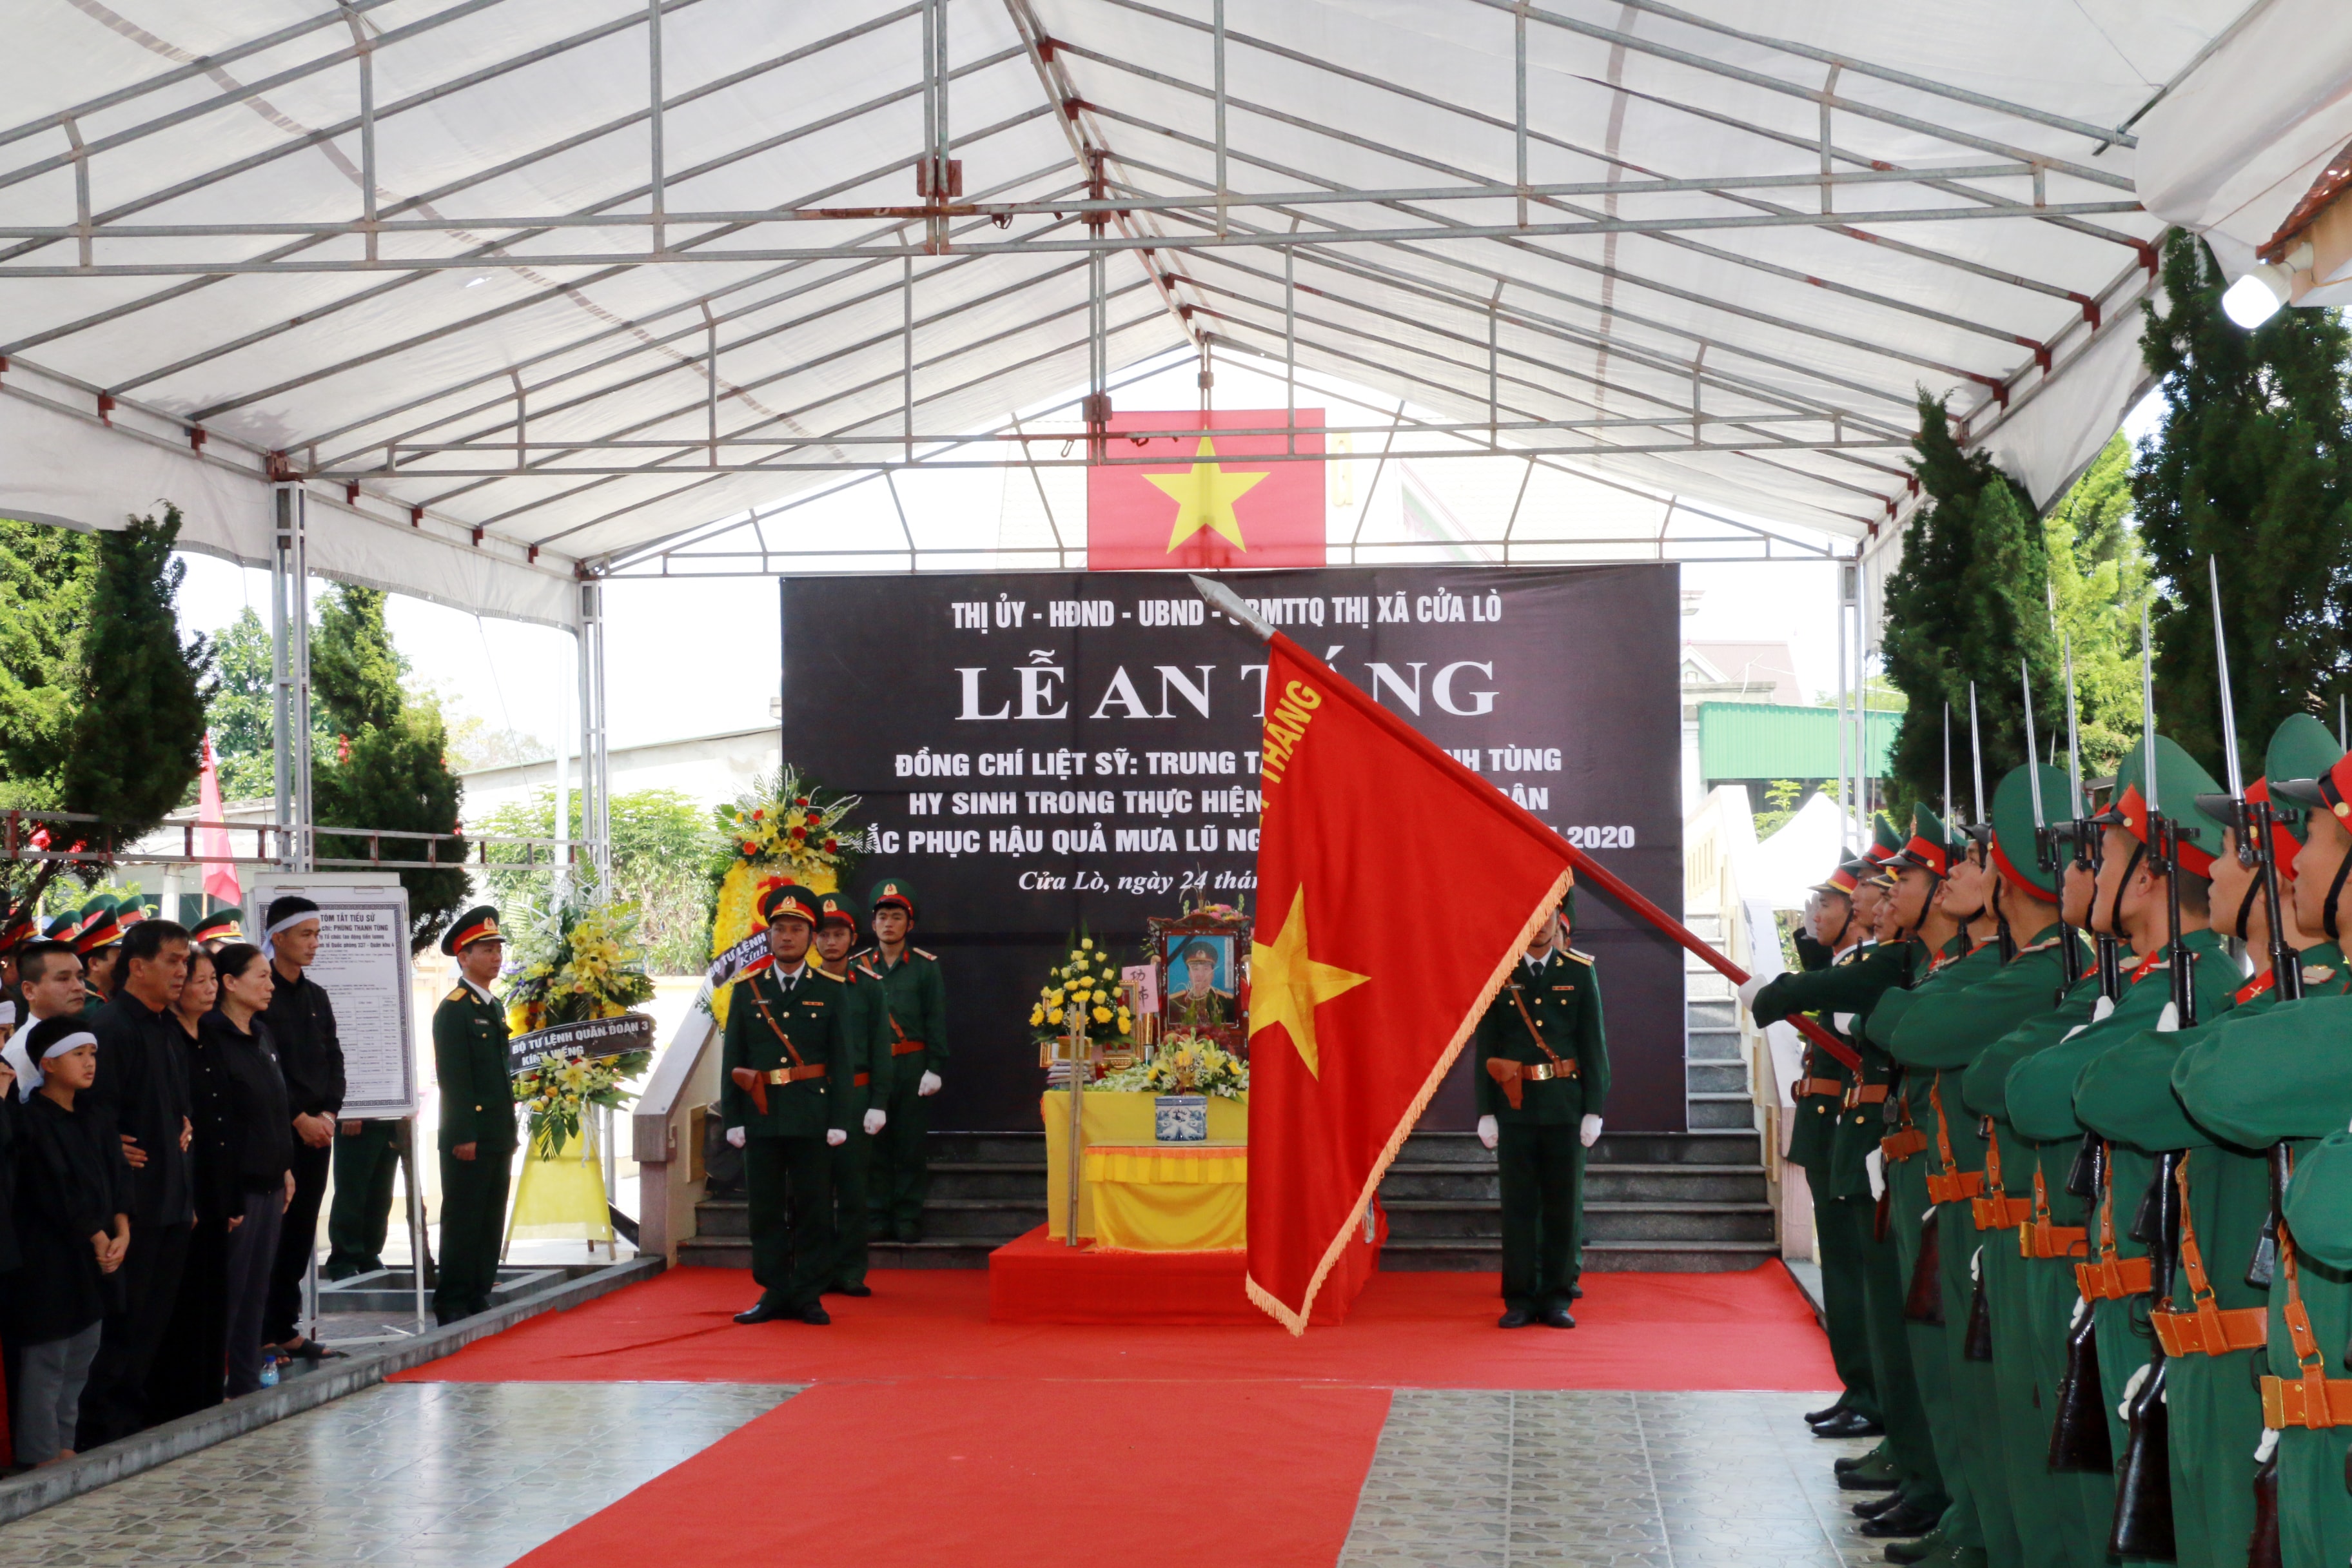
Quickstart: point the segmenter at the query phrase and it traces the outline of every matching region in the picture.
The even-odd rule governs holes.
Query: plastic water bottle
[[[274,1355],[264,1353],[258,1377],[259,1385],[264,1388],[276,1387],[279,1382],[278,1363]]]

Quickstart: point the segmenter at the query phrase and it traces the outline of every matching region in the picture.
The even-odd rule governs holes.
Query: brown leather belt
[[[912,1039],[901,1038],[894,1042],[892,1048],[893,1057],[908,1055],[925,1049],[923,1041]]]
[[[2081,1226],[2062,1226],[2042,1222],[2030,1221],[2021,1227],[2020,1243],[2021,1256],[2040,1258],[2063,1258],[2087,1256],[2088,1230]]]
[[[823,1078],[828,1070],[826,1064],[817,1063],[793,1068],[771,1069],[761,1075],[767,1084],[782,1085]]]
[[[1844,1101],[1848,1108],[1867,1104],[1883,1103],[1888,1097],[1890,1086],[1884,1083],[1872,1084],[1856,1084],[1848,1088]]]
[[[2294,1380],[2265,1375],[2260,1380],[2264,1425],[2274,1430],[2292,1426],[2314,1428],[2352,1425],[2352,1380],[2324,1379],[2315,1367],[2307,1369],[2305,1375]]]
[[[1926,1146],[1925,1133],[1917,1127],[1906,1127],[1879,1140],[1883,1159],[1894,1163],[1901,1163],[1922,1152]]]
[[[1519,1076],[1525,1081],[1541,1082],[1562,1079],[1570,1079],[1578,1076],[1578,1064],[1574,1059],[1555,1063],[1549,1062],[1522,1065]]]
[[[2030,1220],[2032,1210],[2030,1199],[2002,1196],[1971,1198],[1973,1221],[1979,1231],[2015,1229]]]
[[[2150,1262],[2145,1256],[2077,1263],[2076,1269],[2079,1294],[2086,1300],[2119,1300],[2128,1296],[2147,1293],[2151,1287]]]
[[[1791,1088],[1791,1100],[1818,1096],[1842,1096],[1845,1087],[1843,1080],[1828,1078],[1809,1077],[1796,1081]]]
[[[2263,1347],[2267,1342],[2267,1307],[2221,1310],[2207,1300],[2193,1312],[2151,1312],[2150,1321],[2168,1357],[2199,1354],[2215,1355]]]
[[[1929,1174],[1927,1179],[1927,1190],[1931,1202],[1938,1205],[1957,1203],[1972,1200],[1984,1192],[1985,1177],[1982,1172],[1962,1171],[1937,1174]]]

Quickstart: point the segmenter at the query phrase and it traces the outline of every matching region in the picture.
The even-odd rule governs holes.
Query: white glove
[[[1498,1146],[1499,1130],[1496,1118],[1492,1115],[1482,1115],[1478,1121],[1476,1130],[1478,1138],[1485,1148],[1492,1152]]]
[[[1981,1268],[1982,1249],[1980,1246],[1970,1254],[1969,1273],[1972,1283],[1981,1279]]]
[[[1762,978],[1752,976],[1738,986],[1738,998],[1742,1012],[1752,1014],[1755,999],[1767,983]]]
[[[1587,1114],[1582,1117],[1580,1131],[1580,1137],[1582,1146],[1589,1149],[1596,1143],[1602,1131],[1603,1121],[1600,1115]]]
[[[2088,1300],[2078,1297],[2070,1318],[2069,1331],[2079,1326],[2083,1318],[2089,1309]]]
[[[745,1147],[747,1140],[746,1129],[740,1126],[727,1128],[725,1135],[726,1141],[730,1147],[740,1150]]]
[[[1853,1033],[1856,1015],[1850,1013],[1837,1013],[1832,1015],[1832,1022],[1839,1033],[1850,1035]]]
[[[2128,1381],[2118,1407],[2118,1418],[2127,1423],[2130,1418],[2130,1409],[2149,1373],[2151,1363],[2142,1363],[2134,1372]]]
[[[1865,1155],[1865,1167],[1871,1196],[1874,1200],[1883,1195],[1885,1190],[1883,1152],[1874,1148]]]
[[[2082,1025],[2069,1030],[2065,1036],[2062,1037],[2062,1042],[2070,1040],[2091,1026]]]
[[[2280,1435],[2277,1429],[2265,1428],[2253,1456],[2257,1466],[2268,1463],[2276,1451]]]
[[[868,1110],[864,1113],[863,1129],[866,1135],[871,1136],[877,1134],[887,1123],[887,1112],[877,1108]]]
[[[839,1147],[846,1142],[848,1134],[845,1129],[836,1128],[828,1128],[825,1136],[827,1146]]]
[[[2093,1017],[2093,1022],[2101,1022],[2113,1014],[2116,1008],[2115,999],[2101,994],[2095,1004]]]
[[[937,1094],[942,1087],[942,1079],[934,1072],[926,1070],[919,1079],[918,1090],[919,1097],[928,1097]]]
[[[2177,1032],[2179,1027],[2179,1011],[2176,1003],[2168,1001],[2164,1005],[2153,1027],[2154,1032],[2163,1033]]]

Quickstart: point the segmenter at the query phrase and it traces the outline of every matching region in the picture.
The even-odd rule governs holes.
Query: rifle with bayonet
[[[1975,846],[1979,868],[1989,868],[1991,826],[1986,801],[1976,683],[1969,681],[1969,704],[1975,820],[1967,836]],[[1999,956],[2004,966],[2016,957],[2016,943],[2004,913],[1991,900],[1989,890],[1986,897],[1995,917]],[[2031,777],[2031,746],[2028,750],[2029,773]]]

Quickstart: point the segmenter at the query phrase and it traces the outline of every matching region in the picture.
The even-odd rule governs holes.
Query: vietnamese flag
[[[1573,880],[1570,866],[1582,858],[1559,836],[1286,637],[1270,635],[1262,751],[1263,809],[1251,961],[1247,1286],[1250,1298],[1296,1334],[1303,1333],[1317,1292],[1352,1236],[1383,1173],[1528,942]],[[1397,846],[1408,839],[1439,843],[1462,877],[1443,889],[1404,875]]]
[[[1324,453],[1323,435],[1288,435],[1288,411],[1277,409],[1115,413],[1109,425],[1108,462],[1087,468],[1087,563],[1090,570],[1320,567],[1326,563],[1324,467],[1320,461],[1264,460]],[[1324,410],[1300,408],[1297,424],[1320,430]],[[1122,433],[1138,430],[1200,432],[1175,437],[1134,438]],[[1237,430],[1278,432],[1250,435],[1220,434]]]

